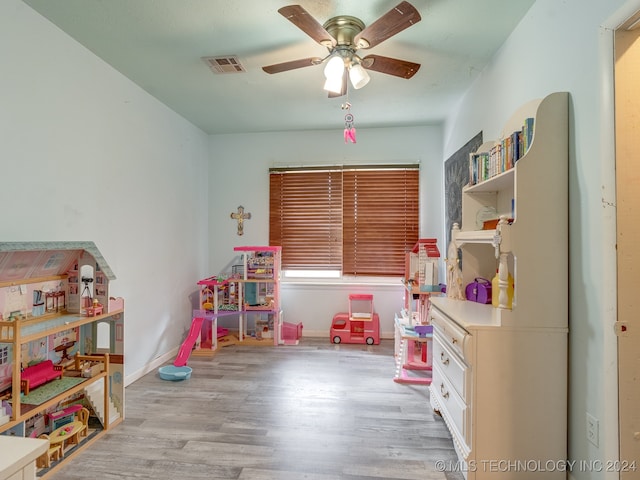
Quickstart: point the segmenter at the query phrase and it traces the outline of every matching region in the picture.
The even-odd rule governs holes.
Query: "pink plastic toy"
[[[380,327],[378,314],[373,311],[373,295],[367,294],[351,294],[349,297],[349,313],[340,312],[334,315],[330,331],[330,339],[334,344],[345,343],[375,345],[380,344]]]

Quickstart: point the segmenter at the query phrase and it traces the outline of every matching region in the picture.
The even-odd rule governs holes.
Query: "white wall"
[[[1,215],[0,238],[5,241],[93,240],[118,278],[112,283],[111,295],[125,297],[125,351],[127,383],[137,377],[157,358],[174,349],[190,325],[194,282],[207,272],[207,177],[200,174],[208,169],[208,145],[207,136],[119,74],[19,0],[3,0],[0,4],[0,190]]]
[[[210,272],[208,276],[220,273],[233,257],[233,247],[239,245],[268,245],[269,182],[268,169],[275,166],[377,164],[421,162],[421,202],[420,223],[421,237],[436,237],[442,253],[447,250],[442,245],[442,171],[442,128],[433,126],[375,129],[357,129],[357,144],[345,144],[342,133],[343,126],[340,122],[340,112],[336,112],[336,129],[331,131],[312,131],[234,135],[215,135],[210,138],[213,155],[210,183],[211,208],[209,212]],[[346,310],[348,303],[347,295],[354,292],[354,285],[303,285],[284,282],[282,290],[282,299],[285,321],[296,322],[303,321],[303,335],[328,336],[331,321],[335,313]],[[394,314],[403,306],[403,290],[399,279],[390,285],[368,286],[367,291],[374,294],[374,305],[381,318],[381,330],[385,336],[391,336]],[[229,217],[241,205],[253,216],[244,223],[244,236],[236,236],[236,221]]]
[[[339,164],[419,160],[423,171],[422,200],[428,203],[421,213],[421,236],[438,236],[443,253],[442,162],[481,129],[487,138],[495,137],[512,111],[527,100],[561,90],[571,92],[570,125],[571,294],[570,299],[570,424],[569,455],[571,460],[599,459],[604,461],[617,459],[616,352],[612,326],[615,319],[615,247],[612,116],[612,34],[608,29],[640,7],[640,0],[538,0],[496,58],[462,100],[459,112],[450,119],[443,136],[438,126],[359,131],[357,145],[344,145],[339,123],[334,131],[208,137],[118,74],[18,0],[0,1],[0,141],[0,202],[3,206],[0,234],[1,240],[94,240],[117,276],[111,293],[126,297],[126,364],[129,378],[141,373],[152,361],[176,348],[188,326],[194,280],[217,273],[231,259],[233,246],[268,242],[268,167],[283,164]],[[313,311],[316,318],[304,321],[306,330],[328,331],[331,314],[347,305],[341,288],[306,289],[293,285],[285,290],[285,312]],[[245,223],[245,237],[238,237],[229,214],[242,204],[254,217]],[[600,420],[600,447],[586,442],[585,417],[587,411]],[[571,472],[575,479],[617,478],[616,474],[584,470]],[[395,295],[380,292],[385,302],[378,309],[396,310]]]
[[[475,132],[482,129],[486,140],[497,137],[505,121],[520,104],[555,91],[570,91],[570,352],[569,459],[578,461],[592,459],[617,460],[616,338],[613,333],[615,318],[615,205],[612,84],[613,61],[612,32],[607,27],[614,27],[640,6],[639,1],[607,0],[538,0],[490,65],[463,99],[458,112],[452,116],[446,127],[445,156],[459,148]],[[600,440],[598,448],[586,440],[586,412],[600,420]],[[584,468],[571,472],[572,477],[578,479],[618,478],[616,473]],[[541,315],[545,300],[541,299]]]

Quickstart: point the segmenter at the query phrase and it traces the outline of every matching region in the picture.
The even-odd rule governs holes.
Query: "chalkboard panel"
[[[448,159],[445,161],[445,199],[446,221],[446,245],[448,246],[451,239],[451,230],[454,223],[461,225],[462,193],[462,188],[469,183],[469,154],[475,152],[482,143],[483,135],[481,131]]]

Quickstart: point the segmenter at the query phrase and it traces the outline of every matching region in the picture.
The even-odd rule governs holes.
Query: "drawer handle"
[[[452,337],[451,343],[454,344],[455,344],[459,341],[457,339]]]
[[[447,365],[449,364],[449,360],[448,356],[445,360],[444,356],[444,352],[441,352],[441,362],[443,365]]]
[[[441,383],[440,389],[442,397],[445,399],[448,399],[449,396],[449,392],[445,390],[444,385],[445,384]]]

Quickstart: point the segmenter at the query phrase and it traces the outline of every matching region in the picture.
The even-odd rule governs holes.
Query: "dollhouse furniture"
[[[92,305],[88,307],[85,308],[85,312],[86,316],[94,317],[103,313],[103,305],[100,304],[97,299],[94,299]]]
[[[37,437],[46,440],[49,446],[48,450],[39,457],[37,458],[36,463],[37,468],[51,468],[51,461],[58,461],[62,459],[62,448],[60,444],[52,445],[49,440],[49,436],[46,434],[42,434]]]
[[[101,355],[81,355],[77,351],[73,358],[73,361],[71,365],[66,366],[65,371],[65,376],[72,376],[90,378],[103,372],[106,367],[106,359]]]
[[[36,459],[48,451],[49,443],[46,439],[33,438],[13,437],[0,435],[0,463],[0,480],[36,480]]]
[[[85,425],[79,420],[75,420],[62,426],[53,431],[49,435],[49,441],[52,446],[57,446],[61,447],[61,456],[64,457],[65,451],[65,447],[68,445],[79,445],[79,440],[80,432],[84,429]]]
[[[77,413],[77,420],[81,422],[82,426],[79,432],[79,437],[86,437],[88,434],[88,430],[89,410],[83,407]]]
[[[396,357],[396,369],[394,380],[397,383],[405,384],[430,385],[432,381],[431,375],[426,375],[425,372],[432,372],[432,366],[431,346],[432,342],[432,326],[420,326],[412,327],[402,322],[396,318],[395,323],[395,338],[399,339],[398,353]],[[409,372],[417,372],[415,375]]]
[[[63,291],[55,291],[51,292],[45,292],[45,309],[47,313],[52,311],[57,312],[66,309],[66,293]],[[62,305],[60,305],[60,299],[62,299]]]
[[[82,409],[82,405],[78,404],[74,404],[62,410],[48,414],[48,417],[50,430],[54,430],[61,426],[62,426],[73,421],[78,411]]]
[[[373,303],[373,295],[369,294],[349,294],[349,312],[341,312],[334,315],[330,329],[330,338],[333,344],[346,343],[376,345],[380,343],[380,324],[378,314],[374,312]]]
[[[65,446],[82,441],[92,442],[120,423],[124,416],[124,300],[109,298],[109,282],[116,278],[93,242],[0,242],[0,348],[7,352],[7,362],[10,366],[9,387],[6,391],[11,403],[9,419],[0,425],[0,439],[18,442],[35,433],[37,424],[51,413],[63,411],[73,403],[81,403],[96,416],[96,433],[89,439],[79,434],[84,431],[84,422],[76,420],[78,428],[64,434]],[[89,317],[81,313],[81,298],[78,281],[87,269],[100,280],[91,293],[104,307],[101,314]],[[54,375],[80,377],[73,385],[54,393],[41,404],[30,403],[20,394],[23,389],[31,394]],[[66,308],[33,316],[31,304],[34,290],[51,291],[57,289],[66,293]],[[74,371],[75,362],[70,358],[78,352],[90,353],[80,358],[93,363],[99,363],[98,373],[86,379]],[[44,425],[52,444],[60,443],[53,421],[48,425],[45,419]],[[65,352],[70,361],[56,366],[56,360]],[[21,373],[21,367],[44,357],[44,361],[26,368]],[[34,457],[34,461],[48,449],[44,440],[37,439],[45,443],[45,448]],[[64,463],[64,459],[51,466],[50,472]],[[66,347],[66,351],[55,351],[54,345]],[[4,458],[5,447],[1,446],[0,461]],[[99,353],[94,350],[94,345],[102,345]],[[6,384],[6,378],[0,378],[0,384]],[[37,377],[46,370],[47,377]],[[32,357],[32,352],[37,352],[37,357]]]
[[[62,378],[63,374],[62,370],[62,366],[53,364],[52,360],[47,360],[25,368],[21,373],[21,388],[25,395],[29,394],[30,390],[55,379]]]
[[[567,458],[568,256],[568,93],[554,93],[522,106],[507,123],[501,138],[518,138],[522,129],[531,130],[528,149],[505,171],[462,188],[462,226],[454,225],[451,238],[462,252],[462,278],[465,285],[477,277],[491,278],[499,268],[500,306],[442,297],[431,298],[430,320],[433,327],[433,379],[430,389],[430,403],[441,414],[450,431],[467,480],[482,480],[506,477],[504,473],[481,467],[496,458],[510,466],[518,462],[541,462]],[[567,474],[560,468],[534,472],[512,470],[507,475],[510,480],[532,478],[565,480]],[[487,230],[477,220],[487,208],[494,209],[501,218],[495,229]],[[483,144],[476,154],[485,153],[487,158],[504,143],[500,141]],[[512,308],[507,308],[508,273],[513,275],[515,285]]]
[[[54,352],[59,353],[61,357],[60,356],[59,365],[66,365],[66,362],[72,360],[67,351],[75,346],[76,342],[75,340],[71,340],[60,344],[54,348]]]

